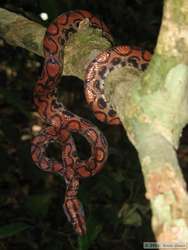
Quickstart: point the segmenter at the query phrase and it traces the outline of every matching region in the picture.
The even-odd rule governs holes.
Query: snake
[[[41,75],[36,84],[33,95],[34,103],[41,118],[44,122],[44,126],[38,135],[34,136],[31,143],[31,153],[32,159],[37,166],[44,171],[56,173],[64,177],[66,188],[63,208],[68,221],[72,224],[76,233],[81,236],[87,233],[85,215],[83,206],[77,196],[80,183],[80,179],[92,176],[101,171],[108,157],[108,144],[106,139],[102,132],[91,122],[69,111],[57,98],[57,88],[60,81],[63,70],[64,47],[71,33],[77,32],[80,22],[87,18],[90,26],[101,30],[104,37],[112,43],[112,37],[106,24],[88,11],[84,10],[76,10],[74,11],[69,11],[58,16],[48,27],[43,39],[44,61]],[[104,92],[104,81],[108,74],[115,68],[127,65],[131,65],[141,70],[145,69],[151,57],[149,52],[141,49],[132,48],[128,46],[119,46],[107,50],[101,53],[89,63],[87,67],[84,82],[84,91],[86,99],[94,114],[99,121],[108,123],[111,125],[116,125],[121,124],[119,117],[105,97]],[[77,133],[84,137],[89,143],[91,150],[89,158],[85,160],[79,158],[75,142],[73,137],[73,133]],[[56,142],[61,146],[61,160],[51,159],[46,152],[49,144]]]

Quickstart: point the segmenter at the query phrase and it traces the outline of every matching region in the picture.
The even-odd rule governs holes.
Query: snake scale
[[[109,40],[112,40],[109,30],[103,22],[89,12],[84,10],[76,10],[67,12],[57,17],[48,27],[43,41],[44,53],[44,61],[41,76],[34,89],[34,102],[39,114],[46,124],[40,133],[32,139],[31,152],[32,158],[36,165],[43,170],[49,172],[55,172],[63,176],[66,184],[66,189],[63,207],[66,215],[68,219],[72,224],[76,233],[83,236],[86,232],[86,225],[84,211],[81,203],[77,197],[80,179],[86,177],[92,176],[99,172],[103,167],[108,155],[108,145],[106,139],[101,131],[93,124],[87,120],[80,117],[67,110],[65,106],[57,100],[57,87],[63,71],[64,46],[70,34],[77,31],[80,22],[86,18],[88,19],[91,26],[102,30],[102,35]],[[100,121],[115,125],[120,124],[120,121],[116,113],[106,99],[104,95],[104,81],[108,74],[115,68],[130,65],[144,71],[150,60],[151,55],[147,50],[132,48],[128,46],[119,46],[107,50],[99,54],[89,65],[86,70],[84,88],[86,99],[94,114]],[[78,156],[75,142],[72,136],[73,132],[81,135],[88,141],[91,147],[91,156],[86,160],[81,160]],[[58,142],[62,149],[61,162],[51,159],[47,156],[46,149],[51,142]]]

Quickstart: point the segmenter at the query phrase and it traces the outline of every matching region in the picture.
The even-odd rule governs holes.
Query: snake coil
[[[108,155],[108,144],[102,132],[92,123],[78,116],[67,110],[65,106],[57,100],[57,87],[63,71],[63,52],[65,44],[70,33],[77,31],[79,24],[83,19],[88,18],[91,26],[102,30],[102,34],[108,39],[112,39],[108,29],[104,23],[89,12],[84,10],[76,10],[67,12],[57,17],[49,26],[44,37],[43,45],[44,49],[44,62],[41,75],[34,89],[34,102],[41,118],[45,121],[46,125],[38,135],[33,138],[31,148],[32,159],[38,167],[47,172],[55,172],[63,176],[66,184],[66,189],[63,207],[66,215],[68,219],[72,224],[77,234],[82,235],[86,234],[86,227],[84,211],[82,205],[77,196],[80,178],[92,176],[99,172],[103,167]],[[84,87],[86,99],[97,119],[104,122],[114,125],[120,124],[120,121],[116,113],[106,99],[104,95],[104,81],[107,76],[114,68],[127,65],[131,65],[141,70],[145,69],[151,57],[150,53],[141,49],[134,49],[128,46],[119,46],[103,52],[96,57],[89,65],[86,71]],[[86,160],[81,160],[78,156],[76,146],[71,134],[74,132],[78,133],[87,139],[91,147],[91,156]],[[50,143],[56,141],[62,146],[62,161],[59,162],[46,156],[46,149]]]

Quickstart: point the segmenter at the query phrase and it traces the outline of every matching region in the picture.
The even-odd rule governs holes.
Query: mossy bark
[[[188,196],[186,190],[186,185],[184,180],[177,159],[176,152],[183,127],[188,123],[188,50],[188,0],[175,1],[165,0],[164,7],[163,18],[157,45],[154,55],[147,71],[138,78],[133,79],[133,82],[128,81],[129,87],[125,84],[125,74],[119,70],[109,76],[106,83],[106,88],[111,87],[112,89],[105,92],[114,94],[108,97],[112,101],[131,140],[138,152],[147,191],[145,196],[151,201],[152,215],[152,225],[156,238],[160,242],[187,242],[188,236]]]
[[[89,26],[86,18],[81,24],[79,28],[79,32],[76,33],[71,36],[65,47],[64,54],[64,70],[63,74],[68,75],[73,75],[83,79],[86,66],[99,52],[111,46],[111,43],[104,38],[100,30],[91,28]],[[0,8],[0,36],[8,43],[13,46],[18,46],[26,49],[40,56],[43,56],[43,39],[46,29],[41,25],[26,18],[22,16],[9,11],[5,9]]]
[[[109,76],[105,84],[105,91],[108,98],[114,105],[130,139],[138,151],[147,192],[146,196],[151,202],[152,214],[152,225],[157,240],[161,242],[170,242],[174,241],[185,242],[188,238],[188,197],[186,191],[186,185],[177,161],[176,152],[183,127],[187,124],[188,118],[188,50],[188,0],[165,0],[163,18],[157,45],[154,55],[146,73],[141,73],[133,69],[124,68],[113,71]],[[65,49],[65,65],[64,74],[71,74],[83,78],[85,68],[89,61],[100,51],[110,46],[109,42],[102,38],[100,31],[89,28],[86,21],[77,33],[72,36]],[[16,46],[20,46],[40,55],[42,55],[42,40],[45,30],[42,26],[0,8],[0,35],[8,42]],[[14,25],[18,26],[23,27],[15,29]]]

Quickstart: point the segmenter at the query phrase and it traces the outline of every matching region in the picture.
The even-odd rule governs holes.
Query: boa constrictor
[[[63,208],[68,219],[72,224],[76,232],[80,235],[86,234],[86,227],[84,211],[82,205],[77,196],[80,178],[92,176],[99,172],[104,165],[108,155],[108,145],[104,136],[94,124],[78,116],[67,110],[65,106],[57,100],[57,87],[63,71],[63,57],[64,47],[70,33],[77,31],[79,24],[83,19],[87,18],[91,26],[102,30],[102,35],[111,41],[112,39],[108,29],[104,23],[89,12],[84,10],[78,10],[65,13],[57,17],[49,26],[44,37],[43,45],[44,49],[44,62],[41,76],[34,89],[34,102],[41,117],[47,125],[32,141],[31,152],[32,158],[36,165],[45,171],[51,172],[55,172],[63,176],[66,183],[66,190]],[[131,65],[143,71],[147,65],[151,56],[149,52],[141,49],[134,49],[128,46],[119,46],[103,52],[96,57],[87,67],[84,86],[86,98],[96,117],[101,121],[116,125],[121,123],[116,113],[106,99],[104,95],[104,81],[108,74],[115,68],[120,66]],[[81,134],[89,143],[91,147],[91,154],[88,160],[81,160],[78,156],[76,146],[73,138],[71,134],[72,132]],[[48,145],[55,141],[61,144],[62,150],[62,158],[61,163],[48,157],[46,151]]]

